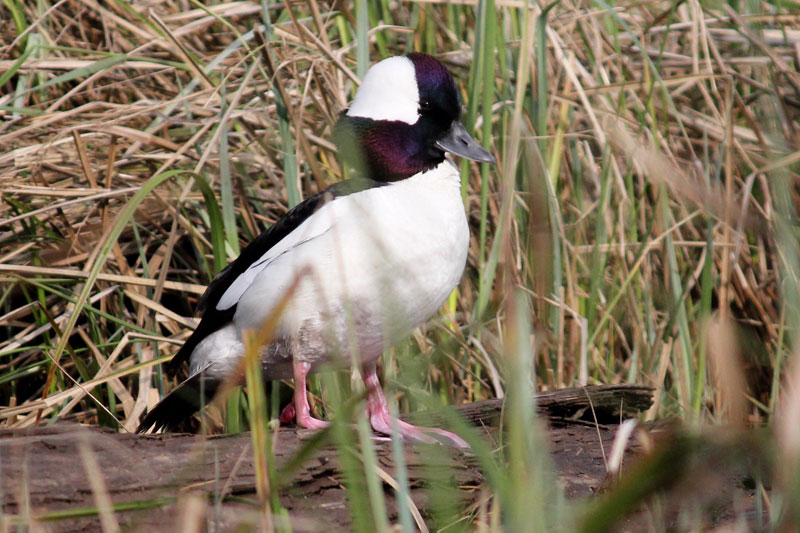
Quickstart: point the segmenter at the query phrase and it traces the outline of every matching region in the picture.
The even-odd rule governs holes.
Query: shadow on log
[[[255,506],[255,475],[249,434],[213,437],[178,434],[143,435],[123,434],[101,429],[66,425],[47,428],[0,432],[0,459],[4,521],[47,522],[46,529],[54,531],[102,531],[103,515],[96,510],[110,503],[115,509],[104,518],[126,530],[173,531],[193,519],[215,531],[229,531],[241,526],[256,525],[263,519]],[[568,497],[592,494],[606,478],[605,458],[614,437],[614,428],[604,426],[648,408],[652,401],[652,389],[639,386],[601,386],[542,392],[537,399],[539,410],[553,420],[549,433],[553,458]],[[280,493],[281,502],[291,517],[293,531],[347,531],[351,523],[336,450],[330,446],[317,451],[293,473],[291,482]],[[484,478],[471,454],[437,447],[436,454],[424,446],[406,446],[405,451],[412,500],[424,519],[430,516],[431,489],[427,480],[432,466],[446,468],[452,487],[458,487],[458,497],[469,505],[476,505]],[[502,409],[502,400],[490,400],[455,407],[465,418],[485,431],[490,442],[495,442],[496,428]],[[296,455],[311,432],[292,428],[280,428],[273,441],[278,469]],[[376,448],[381,469],[393,476],[392,444],[378,441]],[[391,489],[386,489],[389,519],[396,520],[397,511]],[[569,422],[596,419],[601,425]]]

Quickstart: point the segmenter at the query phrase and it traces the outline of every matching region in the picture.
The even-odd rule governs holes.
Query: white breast
[[[310,273],[302,279],[281,322],[282,334],[292,336],[304,335],[325,340],[323,350],[307,347],[308,353],[295,355],[314,360],[328,356],[327,352],[347,349],[354,332],[362,359],[372,359],[380,354],[384,346],[405,335],[436,312],[460,279],[465,264],[469,242],[468,229],[460,194],[459,171],[446,160],[435,169],[395,183],[338,198],[323,207],[304,224],[321,231],[308,232],[308,239],[296,239],[293,247],[285,250],[254,276],[239,300],[233,323],[239,331],[260,326],[305,267]]]

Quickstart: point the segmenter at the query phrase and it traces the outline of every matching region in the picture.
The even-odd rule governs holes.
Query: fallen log
[[[653,403],[653,388],[640,385],[626,385],[618,385],[575,387],[540,392],[536,394],[536,405],[539,413],[551,420],[580,420],[602,424],[617,423],[647,410]],[[463,417],[476,426],[497,426],[503,411],[504,399],[489,399],[468,404],[453,406]],[[431,418],[437,421],[437,416],[426,413],[412,413],[406,417],[409,421],[416,422]]]
[[[67,425],[16,431],[0,431],[0,469],[3,521],[24,523],[47,522],[48,531],[99,531],[116,522],[121,528],[145,531],[171,531],[193,519],[220,532],[260,524],[264,517],[255,504],[255,475],[250,434],[209,437],[181,434],[138,435],[118,433],[103,429]],[[289,511],[293,531],[348,531],[351,522],[336,448],[329,446],[315,451],[292,475],[280,493],[281,505]],[[472,454],[438,447],[434,454],[429,447],[408,445],[404,447],[411,499],[423,520],[431,518],[431,469],[446,473],[446,482],[434,489],[455,491],[451,497],[473,505],[477,503],[484,478]],[[613,428],[561,425],[549,431],[553,457],[568,496],[588,495],[603,483],[606,473],[604,458],[614,436]],[[540,411],[559,420],[585,418],[590,410],[601,424],[649,407],[653,390],[638,386],[583,387],[546,392],[536,396]],[[291,428],[280,428],[274,435],[274,452],[278,469],[294,458],[313,432]],[[502,400],[491,400],[454,407],[493,438],[502,407]],[[379,464],[386,475],[394,475],[391,443],[379,442],[375,444]],[[389,518],[397,519],[397,501],[387,496]],[[387,495],[394,493],[387,485]]]

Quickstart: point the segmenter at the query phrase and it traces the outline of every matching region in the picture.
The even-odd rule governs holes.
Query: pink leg
[[[367,402],[368,414],[373,430],[388,435],[394,434],[395,428],[403,440],[430,443],[439,443],[460,448],[469,448],[468,443],[453,433],[437,428],[426,428],[414,426],[401,420],[395,418],[389,413],[386,399],[382,391],[375,366],[369,366],[364,369],[364,379],[367,391]]]
[[[280,417],[280,422],[287,423],[295,419],[297,426],[310,429],[321,429],[329,426],[328,422],[314,418],[310,414],[310,409],[307,397],[306,381],[306,377],[311,367],[310,363],[294,360],[293,365],[294,391],[293,398],[293,402],[285,407],[282,411]]]

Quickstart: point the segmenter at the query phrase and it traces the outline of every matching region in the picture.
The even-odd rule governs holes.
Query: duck
[[[469,446],[461,437],[443,429],[417,427],[392,416],[377,373],[377,363],[384,350],[402,340],[437,312],[460,281],[465,267],[469,245],[469,229],[462,198],[460,173],[451,155],[494,165],[495,157],[470,136],[461,120],[462,102],[453,76],[442,62],[427,53],[414,52],[377,61],[367,72],[349,107],[340,113],[332,134],[343,161],[354,175],[304,199],[246,246],[238,257],[213,279],[197,304],[200,322],[166,367],[174,375],[188,360],[190,376],[147,413],[137,431],[173,430],[200,409],[226,381],[236,377],[244,352],[244,334],[261,326],[280,304],[284,304],[271,341],[260,349],[261,367],[265,380],[294,379],[293,401],[281,411],[280,421],[311,429],[326,428],[330,423],[312,416],[307,396],[306,377],[334,363],[361,365],[369,423],[376,433],[405,441],[435,443],[462,448]]]

